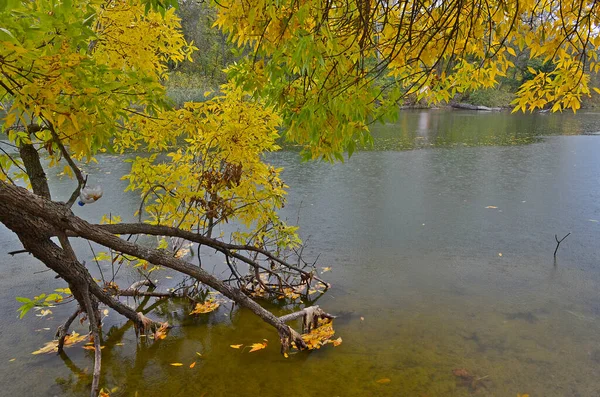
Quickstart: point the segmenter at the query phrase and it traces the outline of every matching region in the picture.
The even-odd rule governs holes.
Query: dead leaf
[[[503,255],[502,253],[498,253],[498,254],[501,258]]]
[[[202,314],[211,312],[217,309],[220,305],[220,303],[211,298],[209,299],[203,303],[199,303],[197,304],[192,312],[190,312],[190,315],[197,314]]]
[[[362,321],[364,321],[364,317],[361,316],[360,319]]]
[[[329,320],[319,320],[317,328],[313,329],[308,333],[302,335],[302,338],[306,344],[308,349],[311,350],[318,349],[322,346],[329,343],[330,338],[336,333],[333,329],[332,322]]]
[[[89,350],[93,350],[95,349],[93,344],[87,344],[81,347],[84,349]],[[104,349],[106,347],[104,346],[100,346],[100,349]]]
[[[342,342],[342,338],[340,337],[337,338],[337,339],[330,341],[333,343],[334,347],[335,347],[339,346]]]
[[[190,364],[189,368],[194,368],[196,364],[195,360],[194,362]]]
[[[154,339],[157,340],[161,340],[166,338],[167,331],[169,327],[169,323],[167,322],[163,322],[165,323],[161,323],[160,327],[155,331],[154,335]]]
[[[386,384],[391,382],[391,379],[387,378],[382,378],[378,380],[377,379],[376,383],[381,384]]]
[[[230,345],[230,347],[236,349],[240,349],[243,345],[244,344],[239,344],[237,345]]]
[[[89,335],[81,335],[74,331],[73,330],[72,334],[66,336],[65,338],[64,347],[70,347],[77,343],[81,342],[87,339]],[[36,351],[32,352],[33,355],[57,352],[58,350],[58,340],[54,340],[46,343],[43,347]]]
[[[496,209],[499,207],[493,206],[487,206],[484,208],[489,209]]]
[[[255,343],[251,345],[251,349],[249,352],[249,353],[264,349],[265,348],[267,347],[267,343],[266,342],[264,343]]]
[[[172,366],[179,367],[179,366],[183,366],[183,364],[181,363],[171,363],[170,365]]]
[[[195,353],[200,357],[202,357],[202,354],[198,352]]]
[[[13,362],[17,359],[15,358],[13,358],[9,360],[9,362]]]
[[[326,272],[331,271],[331,267],[323,267],[322,270],[321,274],[322,272],[322,274]]]

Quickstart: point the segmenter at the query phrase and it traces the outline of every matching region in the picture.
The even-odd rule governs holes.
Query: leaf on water
[[[230,345],[230,347],[236,349],[240,349],[243,345],[244,344],[239,344],[237,345]]]
[[[87,344],[81,347],[84,349],[89,350],[93,350],[95,349],[93,344]],[[100,346],[100,348],[101,350],[105,348],[105,346]]]
[[[498,256],[502,257],[504,255],[502,253],[498,253]]]
[[[190,315],[196,314],[200,314],[209,313],[217,309],[220,305],[220,303],[211,298],[206,301],[206,302],[197,304],[192,312],[190,312]]]
[[[194,368],[196,364],[195,360],[194,362],[190,364],[189,368]]]
[[[116,343],[115,346],[124,346],[124,343],[120,342],[122,343]]]
[[[332,340],[331,339],[331,343],[333,343],[334,347],[335,347],[339,346],[342,342],[342,338],[340,337],[336,338],[338,339]]]
[[[155,331],[154,335],[154,339],[157,340],[161,340],[166,338],[168,327],[169,329],[169,323],[167,322],[163,322],[165,323],[161,323],[160,327]]]
[[[17,359],[15,358],[13,358],[9,360],[9,362],[13,362]]]
[[[108,316],[109,312],[108,308],[107,310],[106,308],[103,312],[104,316]]]
[[[364,317],[361,316],[360,319],[362,321],[364,321]]]
[[[391,379],[387,378],[382,378],[378,380],[377,379],[376,383],[381,384],[386,384],[391,382]]]
[[[266,342],[264,343],[255,343],[251,345],[251,349],[249,352],[249,353],[264,349],[265,348],[267,347],[267,343]]]
[[[171,366],[180,367],[178,366],[183,366],[183,363],[170,363]]]
[[[284,358],[288,358],[289,356],[287,352],[284,352]]]
[[[65,339],[64,347],[70,347],[82,341],[87,339],[89,334],[81,335],[73,331],[72,334],[66,336]],[[34,355],[49,353],[58,352],[58,340],[54,340],[46,343],[43,347],[31,353]]]
[[[52,314],[52,311],[48,309],[43,309],[38,312],[40,313],[35,315],[39,317],[44,317],[48,315]]]
[[[325,273],[326,272],[331,271],[331,267],[324,267],[323,266],[322,271],[321,273]]]
[[[487,206],[484,208],[489,209],[496,209],[499,207],[493,206]]]
[[[195,353],[200,357],[202,357],[202,354],[198,352]]]
[[[302,338],[306,344],[309,350],[320,349],[320,347],[328,343],[335,333],[333,329],[332,322],[329,320],[319,320],[319,326],[308,333],[302,335]]]
[[[172,277],[171,276],[167,276],[164,278],[168,279],[172,279]]]

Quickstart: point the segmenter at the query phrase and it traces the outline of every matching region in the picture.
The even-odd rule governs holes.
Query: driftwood
[[[478,105],[474,105],[466,103],[453,103],[449,105],[453,108],[466,110],[487,111],[500,111],[503,109],[496,107],[489,107]]]
[[[303,332],[308,332],[312,329],[316,328],[319,319],[334,319],[335,317],[323,311],[318,305],[314,305],[304,309],[297,312],[292,313],[279,317],[279,320],[285,323],[296,319],[303,318]]]

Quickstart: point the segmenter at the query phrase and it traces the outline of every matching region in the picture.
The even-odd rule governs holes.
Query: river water
[[[301,163],[293,150],[271,154],[268,161],[285,168],[283,177],[290,187],[289,202],[282,215],[295,221],[299,213],[302,237],[309,240],[305,254],[332,270],[322,274],[334,287],[316,303],[339,318],[334,321],[336,336],[343,337],[343,345],[281,357],[276,333],[249,312],[224,305],[214,313],[193,318],[187,315],[190,308],[181,304],[161,304],[150,316],[176,325],[165,340],[150,344],[136,342],[133,330],[112,312],[104,320],[103,385],[117,388],[113,396],[460,396],[600,396],[600,136],[600,113],[517,115],[434,110],[401,112],[397,123],[374,127],[375,146],[370,150],[357,152],[343,164]],[[63,355],[30,355],[47,341],[74,306],[53,308],[53,315],[38,318],[33,311],[18,321],[16,296],[31,296],[65,286],[27,255],[8,256],[5,252],[21,248],[16,239],[0,226],[0,315],[0,396],[87,396],[93,362],[92,352],[74,346]],[[105,196],[97,203],[76,210],[92,222],[109,212],[131,219],[140,202],[137,194],[123,193],[125,183],[118,178],[127,169],[116,156],[100,156],[100,164],[87,167],[93,181],[105,186]],[[249,344],[269,339],[269,347],[256,353],[229,348],[231,344]],[[72,182],[56,180],[55,196],[67,195]],[[156,276],[164,287],[175,281],[166,269]],[[554,262],[555,234],[560,238],[570,232]],[[76,246],[96,275],[87,245]],[[135,271],[125,269],[120,279],[133,282]],[[300,307],[268,307],[281,314]],[[469,379],[455,375],[469,373]]]

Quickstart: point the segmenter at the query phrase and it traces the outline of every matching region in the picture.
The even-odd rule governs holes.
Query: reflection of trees
[[[229,350],[228,344],[240,337],[239,330],[234,324],[239,323],[256,322],[253,315],[244,310],[236,310],[235,304],[231,304],[229,310],[222,306],[219,310],[208,315],[196,316],[187,315],[193,308],[193,304],[185,300],[159,299],[149,304],[153,298],[143,297],[135,310],[145,315],[151,312],[164,321],[174,324],[173,331],[177,330],[177,335],[171,332],[165,340],[156,342],[149,338],[143,337],[137,340],[135,353],[124,349],[128,345],[123,345],[127,334],[133,329],[131,321],[111,327],[102,338],[103,372],[100,384],[106,388],[119,387],[114,396],[135,396],[145,390],[155,390],[157,395],[168,395],[171,390],[188,390],[194,391],[196,387],[213,387],[218,391],[219,385],[210,385],[210,377],[197,379],[195,385],[190,382],[176,382],[176,388],[171,384],[176,380],[171,376],[172,362],[183,362],[186,369],[193,360],[184,361],[186,356],[193,357],[197,362],[196,369],[201,369],[205,364],[202,358],[195,356],[195,351],[189,351],[190,343],[199,345],[206,349],[214,345],[222,345]],[[63,351],[59,356],[70,372],[69,376],[55,379],[64,394],[78,396],[88,395],[92,377],[91,371],[87,366],[82,368],[73,362],[67,353]],[[283,300],[263,302],[263,306],[276,313],[296,312],[317,302],[322,295],[316,294],[315,299],[303,299],[304,303],[299,302],[290,304]],[[213,367],[213,371],[222,372],[225,368]],[[230,324],[223,321],[225,310]],[[309,354],[303,354],[295,360],[307,358]],[[268,330],[262,324],[258,323],[261,329]],[[202,333],[194,332],[200,329],[207,331]],[[184,377],[185,372],[177,372]],[[91,358],[94,352],[89,352]]]

